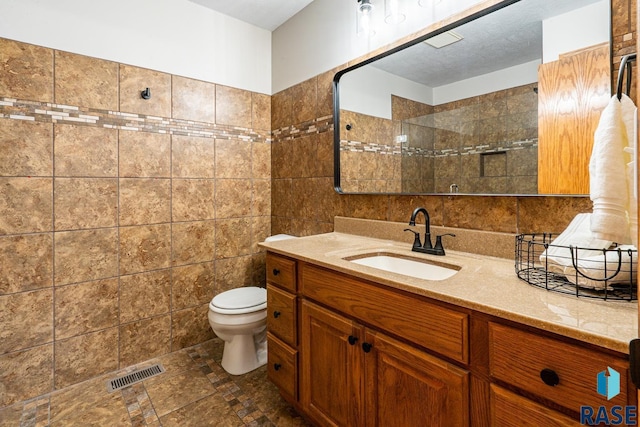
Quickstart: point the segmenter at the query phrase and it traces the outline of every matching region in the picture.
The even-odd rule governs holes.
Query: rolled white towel
[[[591,213],[582,213],[575,216],[574,218],[564,231],[554,239],[548,247],[540,256],[540,261],[542,265],[548,271],[564,274],[565,267],[572,266],[570,246],[600,250],[611,247],[612,241],[599,239],[594,236],[590,229],[591,219]]]
[[[582,251],[578,249],[576,264],[578,271],[589,277],[588,278],[581,275],[577,272],[573,265],[566,267],[564,273],[569,281],[582,287],[601,290],[613,284],[623,284],[636,283],[637,277],[637,252],[632,252],[631,256],[629,250],[637,250],[633,245],[623,245],[618,248],[609,250],[598,255],[588,256],[594,251]],[[604,279],[613,276],[613,277],[605,283]],[[620,270],[616,273],[620,261]]]

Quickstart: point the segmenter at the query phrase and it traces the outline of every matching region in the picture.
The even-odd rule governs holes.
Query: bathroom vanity
[[[556,294],[532,287],[515,276],[512,260],[447,250],[446,257],[411,253],[411,244],[336,232],[262,245],[267,249],[268,335],[268,375],[286,399],[314,423],[323,426],[466,426],[579,425],[580,406],[605,407],[636,405],[636,390],[629,379],[627,342],[637,336],[636,303],[592,301]],[[383,253],[393,257],[408,257],[459,269],[452,277],[442,280],[426,280],[351,262],[354,257]],[[620,393],[609,400],[597,393],[597,375],[609,367],[620,373]]]

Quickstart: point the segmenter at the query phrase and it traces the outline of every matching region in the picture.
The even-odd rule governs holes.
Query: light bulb
[[[357,23],[357,32],[358,36],[372,36],[376,34],[372,27],[372,16],[374,8],[373,4],[370,3],[370,0],[358,0]]]

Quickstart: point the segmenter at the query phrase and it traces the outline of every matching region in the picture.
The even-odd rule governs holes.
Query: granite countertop
[[[630,340],[637,337],[638,306],[636,302],[594,300],[551,292],[530,285],[516,276],[513,260],[450,250],[442,257],[411,252],[411,244],[338,232],[333,232],[294,239],[260,243],[267,250],[388,286],[517,322],[627,354]],[[353,263],[342,258],[379,251],[427,259],[460,267],[458,273],[443,281],[434,281],[415,278]]]

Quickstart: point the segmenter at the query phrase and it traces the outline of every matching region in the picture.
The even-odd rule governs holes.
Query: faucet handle
[[[422,246],[420,239],[420,237],[419,232],[417,232],[408,228],[406,229],[404,229],[404,231],[408,231],[414,233],[414,239],[413,248],[420,247]]]
[[[442,237],[445,236],[450,236],[455,237],[455,234],[451,233],[444,233],[446,234],[438,235],[436,237],[436,242],[434,248],[438,253],[439,254],[444,255],[444,248],[442,244]]]

